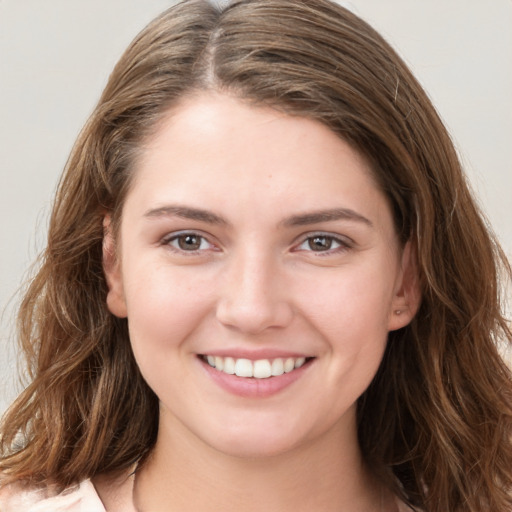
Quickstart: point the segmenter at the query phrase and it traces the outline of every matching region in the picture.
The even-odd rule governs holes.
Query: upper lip
[[[292,358],[299,358],[301,357],[308,358],[312,356],[301,352],[290,351],[281,349],[264,348],[258,349],[249,349],[237,348],[229,349],[225,349],[221,349],[202,352],[200,355],[208,356],[227,357],[231,357],[235,359],[246,359],[254,361],[263,359]]]

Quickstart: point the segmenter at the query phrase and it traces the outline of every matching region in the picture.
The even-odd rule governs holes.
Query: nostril
[[[290,323],[293,316],[290,306],[284,302],[269,304],[258,304],[243,302],[232,302],[224,301],[217,308],[216,316],[219,322],[228,327],[234,328],[242,332],[257,334],[269,328],[285,327]]]

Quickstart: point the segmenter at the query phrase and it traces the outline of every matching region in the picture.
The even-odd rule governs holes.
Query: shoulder
[[[397,500],[397,512],[415,512],[411,508],[401,501]]]
[[[106,509],[110,512],[136,512],[133,500],[133,489],[135,477],[135,466],[127,470],[118,471],[107,474],[96,475],[93,480],[94,486]]]
[[[86,480],[77,485],[69,488],[60,493],[53,492],[48,488],[29,488],[16,484],[8,485],[0,490],[0,512],[106,512],[104,507],[93,485],[90,480]]]

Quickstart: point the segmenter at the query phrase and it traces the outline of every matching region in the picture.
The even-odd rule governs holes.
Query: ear
[[[110,215],[105,215],[103,222],[103,268],[106,279],[108,289],[107,298],[107,306],[110,312],[116,316],[122,318],[127,317],[127,311],[124,292],[120,262],[117,256],[114,237],[112,232],[111,219]]]
[[[400,271],[398,277],[392,302],[392,308],[389,315],[389,321],[388,330],[390,331],[399,329],[409,324],[417,312],[421,302],[421,288],[419,280],[417,253],[414,244],[409,240],[405,245],[402,254]]]

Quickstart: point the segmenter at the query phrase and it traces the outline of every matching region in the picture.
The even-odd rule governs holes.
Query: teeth
[[[271,365],[268,360],[256,360],[253,365],[253,376],[256,378],[267,378],[272,376]]]
[[[223,371],[224,367],[224,362],[223,358],[216,356],[215,359],[215,367],[221,371]]]
[[[235,365],[235,374],[240,377],[253,377],[253,366],[251,361],[247,359],[237,359]],[[219,368],[220,372],[223,370]]]
[[[295,360],[292,358],[287,358],[284,362],[284,372],[287,373],[291,372],[295,367]]]
[[[223,371],[228,374],[235,374],[235,360],[231,357],[226,357],[224,360],[224,366]]]
[[[231,375],[235,374],[240,377],[251,377],[259,379],[268,378],[272,376],[279,376],[285,373],[288,373],[304,365],[306,361],[306,357],[290,358],[277,358],[272,360],[264,359],[253,361],[243,358],[239,359],[235,359],[231,357],[227,357],[211,356],[202,357],[207,361],[209,365],[218,370]]]
[[[284,372],[284,366],[283,359],[279,358],[274,360],[273,360],[272,364],[271,369],[272,376],[278,376],[283,374]]]
[[[294,367],[296,368],[300,368],[305,362],[305,358],[303,357],[299,358],[297,358],[294,363]]]

